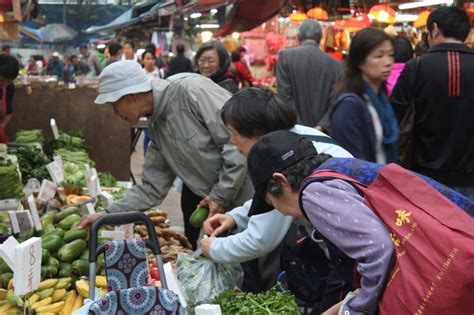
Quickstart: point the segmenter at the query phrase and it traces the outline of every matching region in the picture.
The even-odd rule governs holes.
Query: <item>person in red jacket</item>
[[[236,71],[236,76],[238,83],[242,83],[243,88],[244,87],[248,87],[253,85],[252,83],[254,79],[251,73],[247,67],[241,60],[241,53],[238,49],[232,53],[232,61]]]

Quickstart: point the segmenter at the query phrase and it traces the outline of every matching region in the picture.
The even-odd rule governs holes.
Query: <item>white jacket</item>
[[[253,200],[249,200],[242,206],[238,207],[227,213],[235,220],[237,227],[239,233],[225,237],[219,237],[212,242],[210,249],[210,254],[213,261],[220,263],[241,263],[261,257],[269,253],[273,250],[281,243],[288,231],[294,219],[293,217],[283,215],[276,209],[266,213],[248,217],[248,213]],[[312,141],[318,153],[324,153],[329,154],[334,157],[352,157],[352,155],[341,147],[335,144]],[[296,125],[290,131],[302,135],[329,136],[315,129],[300,125]]]

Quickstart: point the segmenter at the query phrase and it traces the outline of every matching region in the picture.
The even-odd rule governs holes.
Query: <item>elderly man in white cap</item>
[[[310,127],[316,127],[321,131],[329,129],[329,113],[330,97],[334,84],[339,81],[341,73],[341,67],[340,63],[321,50],[319,46],[323,33],[320,23],[313,19],[306,19],[299,27],[297,36],[300,43],[299,47],[290,48],[280,52],[276,70],[276,74],[279,94],[289,101],[293,103],[298,113],[298,122],[303,125]]]
[[[193,228],[188,221],[193,210],[199,205],[209,205],[210,215],[222,212],[242,204],[252,196],[253,188],[247,175],[245,159],[230,141],[230,134],[220,117],[221,108],[232,95],[207,78],[198,74],[186,73],[175,75],[165,80],[161,79],[150,81],[138,64],[133,61],[119,61],[105,68],[99,77],[97,104],[110,104],[117,115],[131,123],[135,123],[143,116],[148,116],[151,142],[146,155],[142,184],[134,186],[119,200],[106,209],[109,213],[140,210],[146,210],[162,203],[177,176],[184,181],[181,201],[185,224],[185,233],[195,249],[200,229]],[[102,214],[85,216],[78,227],[86,227]]]

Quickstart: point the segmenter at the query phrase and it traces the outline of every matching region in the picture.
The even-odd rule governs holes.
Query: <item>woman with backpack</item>
[[[474,272],[471,267],[474,256],[474,222],[465,212],[472,213],[474,206],[473,201],[431,179],[406,170],[395,164],[383,165],[347,158],[333,158],[325,154],[318,154],[310,140],[287,131],[275,131],[264,136],[251,148],[247,162],[249,173],[255,189],[255,194],[248,215],[264,214],[274,208],[278,209],[282,214],[309,221],[325,241],[329,250],[339,251],[352,259],[360,277],[359,289],[347,296],[345,300],[323,314],[407,314],[471,314],[474,309],[471,296],[474,289]]]

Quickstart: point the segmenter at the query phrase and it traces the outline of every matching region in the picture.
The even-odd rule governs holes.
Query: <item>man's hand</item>
[[[209,207],[209,213],[208,218],[212,217],[214,214],[221,213],[225,213],[226,211],[227,210],[216,202],[212,200],[209,196],[206,196],[198,205],[197,207],[202,207],[206,205]]]
[[[205,237],[201,240],[200,244],[202,252],[208,257],[211,258],[210,253],[210,249],[212,242],[217,238],[214,236],[210,236],[212,237]]]
[[[83,217],[82,217],[77,226],[77,228],[82,229],[88,229],[91,224],[96,220],[101,217],[107,214],[106,212],[99,212],[101,213],[90,214]]]
[[[316,126],[313,128],[319,131],[324,132],[324,128],[318,125],[319,126]]]
[[[236,224],[232,216],[224,214],[216,214],[213,216],[208,218],[203,224],[203,228],[205,235],[218,236],[224,232],[228,231],[234,228]]]

